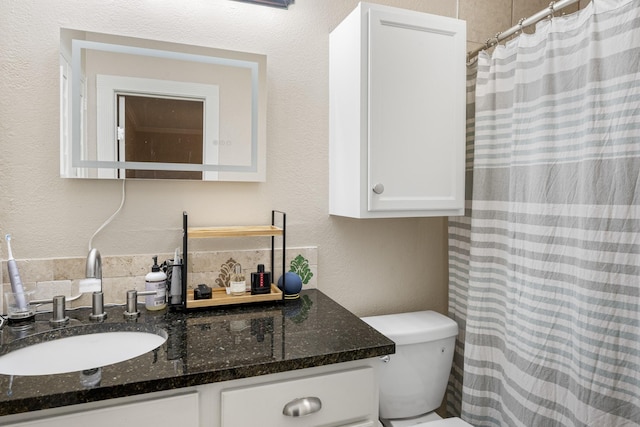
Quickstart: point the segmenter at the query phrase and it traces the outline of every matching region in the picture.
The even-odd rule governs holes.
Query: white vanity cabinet
[[[377,357],[247,378],[116,399],[33,412],[0,418],[0,425],[11,427],[75,427],[86,426],[109,427],[125,425],[164,427],[242,427],[249,426],[272,427],[319,427],[323,426],[360,427],[376,427],[378,414],[378,383],[376,367],[381,362]],[[320,407],[300,411],[296,403],[303,401],[319,401]],[[283,410],[289,404],[290,415],[284,415]]]
[[[461,20],[361,2],[330,35],[330,214],[358,218],[444,216],[464,214],[466,84],[466,24]]]

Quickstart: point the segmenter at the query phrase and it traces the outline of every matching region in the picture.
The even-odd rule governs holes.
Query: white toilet
[[[456,337],[458,332],[457,324],[451,319],[434,311],[415,312],[367,317],[361,319],[396,343],[396,353],[389,356],[380,368],[380,389],[379,404],[380,420],[385,427],[403,427],[407,426],[420,427],[472,427],[460,418],[443,419],[434,412],[441,404],[446,390],[452,362]]]

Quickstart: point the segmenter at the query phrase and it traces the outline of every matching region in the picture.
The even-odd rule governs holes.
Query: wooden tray
[[[283,300],[282,292],[277,286],[272,283],[271,286],[271,292],[268,294],[251,295],[251,293],[246,291],[244,295],[231,295],[226,293],[226,288],[218,287],[212,289],[212,299],[193,300],[193,291],[191,288],[187,294],[187,301],[186,305],[187,309],[221,306],[236,304],[241,304],[259,302],[274,301]]]
[[[267,225],[265,226],[238,226],[216,227],[188,227],[187,231],[189,238],[200,238],[223,237],[275,236],[279,236],[283,235],[283,229],[272,225]]]

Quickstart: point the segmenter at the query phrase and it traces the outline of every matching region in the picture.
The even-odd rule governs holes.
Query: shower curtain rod
[[[552,1],[546,9],[544,9],[528,18],[523,18],[514,26],[505,31],[497,33],[494,37],[487,39],[485,45],[467,53],[467,62],[470,62],[474,58],[482,51],[491,48],[503,40],[520,31],[525,27],[532,25],[538,22],[548,16],[553,16],[554,13],[568,6],[578,2],[580,0],[562,0],[558,1]]]

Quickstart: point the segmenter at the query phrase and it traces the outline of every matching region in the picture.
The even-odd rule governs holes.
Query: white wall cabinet
[[[410,217],[464,215],[465,120],[466,110],[466,69],[465,64],[466,24],[461,20],[361,2],[330,34],[330,214],[358,218]]]

